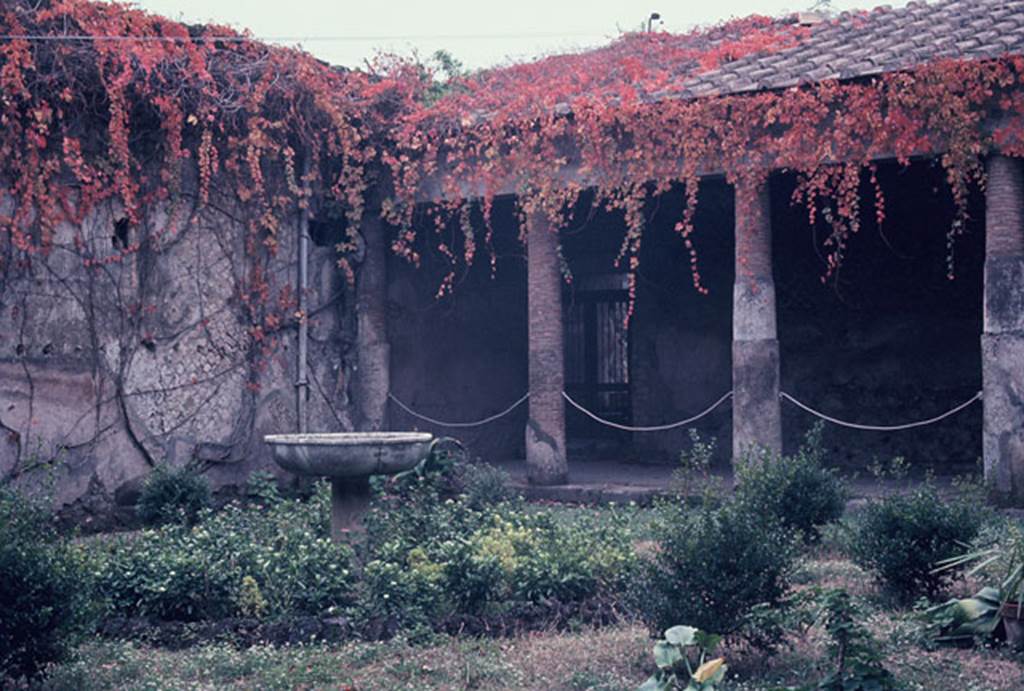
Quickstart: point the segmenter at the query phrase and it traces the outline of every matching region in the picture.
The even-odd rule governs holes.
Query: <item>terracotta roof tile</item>
[[[880,7],[868,12],[846,13],[810,28],[810,35],[795,46],[767,55],[750,55],[720,66],[717,70],[694,76],[672,91],[698,96],[785,87],[830,79],[851,79],[908,69],[941,59],[981,59],[998,57],[1007,53],[1024,53],[1024,0],[937,0],[931,3],[912,2],[902,8]]]

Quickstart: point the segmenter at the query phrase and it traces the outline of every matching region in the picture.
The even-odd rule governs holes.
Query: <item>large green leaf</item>
[[[697,636],[701,633],[697,628],[681,625],[677,625],[666,630],[664,636],[666,641],[674,645],[684,647],[694,645],[697,641]]]
[[[660,641],[655,645],[653,653],[655,662],[659,669],[666,670],[671,669],[683,659],[683,655],[680,648],[664,641]]]
[[[1002,599],[998,590],[991,587],[985,587],[971,598],[955,599],[927,610],[927,615],[939,629],[939,634],[935,639],[940,642],[955,642],[980,636],[984,637],[992,634],[999,622],[999,615]]]

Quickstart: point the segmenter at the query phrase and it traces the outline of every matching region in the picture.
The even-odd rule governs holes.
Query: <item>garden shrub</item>
[[[625,516],[612,511],[601,518],[587,517],[568,525],[555,520],[548,512],[528,511],[518,502],[484,502],[467,492],[444,498],[450,479],[426,474],[386,486],[374,501],[365,522],[367,529],[367,560],[361,592],[359,617],[365,621],[389,621],[391,629],[443,628],[446,623],[469,616],[504,627],[518,612],[535,606],[572,607],[595,602],[622,591],[635,560]]]
[[[0,488],[0,686],[5,677],[35,676],[49,663],[60,660],[92,619],[90,572],[84,555],[57,534],[44,507],[8,489]]]
[[[586,521],[572,526],[559,524],[543,513],[527,513],[507,505],[480,511],[466,510],[462,502],[449,499],[437,511],[453,520],[436,522],[444,529],[410,540],[407,532],[374,546],[364,574],[363,617],[392,617],[403,628],[465,616],[500,619],[525,606],[543,603],[563,605],[577,604],[622,591],[633,560],[633,548],[622,520]]]
[[[350,606],[353,583],[350,547],[332,543],[329,536],[329,492],[322,482],[313,498],[307,502],[284,500],[268,505],[246,507],[234,502],[218,512],[203,511],[194,527],[171,524],[123,538],[105,546],[98,579],[100,591],[112,613],[127,616],[146,616],[164,620],[192,621],[258,613],[270,616],[322,614],[332,607]]]
[[[736,467],[737,487],[737,498],[753,512],[774,517],[786,528],[800,531],[805,541],[818,542],[821,527],[842,517],[848,496],[846,485],[835,471],[824,467],[824,453],[821,441],[822,427],[820,423],[808,432],[804,443],[796,454],[789,456],[767,453],[747,457]]]
[[[210,501],[210,491],[208,481],[189,468],[175,469],[160,465],[154,470],[145,481],[136,506],[136,511],[139,518],[145,525],[160,525],[168,523],[194,523],[201,511],[209,507]]]
[[[988,514],[982,502],[970,496],[942,498],[930,482],[909,493],[871,500],[853,524],[847,547],[852,560],[875,575],[885,587],[902,600],[908,602],[922,595],[934,599],[957,574],[955,570],[935,571],[937,562],[962,554],[969,543],[976,538]]]
[[[473,508],[481,508],[494,505],[513,500],[516,496],[511,487],[511,476],[505,471],[487,463],[460,463],[455,466],[455,480],[458,492],[466,496],[466,500]]]
[[[758,643],[762,637],[752,626],[766,609],[779,607],[787,591],[797,552],[797,541],[793,535],[769,517],[760,516],[743,503],[732,501],[719,506],[707,502],[690,512],[675,504],[665,504],[660,508],[659,547],[646,563],[635,583],[632,599],[641,617],[655,633],[681,622],[708,631],[744,637]]]
[[[888,691],[898,687],[892,674],[883,664],[883,655],[876,640],[868,629],[860,622],[865,614],[844,589],[831,589],[821,593],[821,619],[829,639],[828,649],[830,654],[832,671],[819,681],[816,688],[820,691]]]

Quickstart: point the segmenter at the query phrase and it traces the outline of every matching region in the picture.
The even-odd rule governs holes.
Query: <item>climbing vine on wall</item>
[[[0,270],[7,279],[53,253],[55,243],[75,255],[85,269],[99,271],[147,249],[157,252],[196,222],[196,214],[216,200],[245,228],[246,269],[234,287],[254,343],[267,343],[291,313],[287,286],[272,286],[266,263],[277,253],[282,225],[293,223],[301,209],[332,199],[354,229],[363,213],[364,193],[371,180],[367,167],[376,155],[374,133],[420,89],[420,82],[395,68],[389,78],[332,68],[301,51],[266,46],[222,26],[186,26],[127,6],[77,0],[13,1],[0,8],[0,57],[0,250]],[[121,242],[99,246],[82,232],[83,221],[99,208],[114,208],[127,229]],[[72,237],[57,237],[60,228],[72,228]],[[125,306],[139,313],[142,305]]]
[[[333,68],[300,51],[263,45],[222,26],[185,26],[123,5],[74,0],[11,1],[0,12],[0,51],[0,174],[7,192],[0,204],[0,266],[7,275],[50,253],[60,224],[76,225],[98,205],[116,203],[128,225],[136,226],[155,209],[169,210],[150,234],[132,234],[113,252],[99,253],[81,236],[70,243],[85,268],[96,269],[172,239],[212,197],[229,200],[247,229],[248,270],[237,289],[254,341],[265,344],[289,317],[289,295],[269,279],[265,261],[276,252],[282,222],[306,206],[330,204],[343,210],[350,236],[340,244],[342,268],[352,277],[345,251],[353,249],[368,190],[374,186],[383,217],[397,227],[392,249],[417,263],[415,210],[422,200],[434,200],[432,241],[453,267],[438,294],[452,290],[455,267],[486,254],[494,267],[490,213],[496,194],[517,191],[524,235],[532,217],[563,225],[584,189],[597,189],[596,203],[623,213],[626,225],[618,263],[632,275],[638,267],[648,199],[682,182],[688,204],[674,227],[690,252],[694,288],[704,291],[692,225],[701,174],[719,170],[733,183],[781,167],[799,174],[794,200],[829,223],[825,278],[840,264],[862,215],[860,188],[865,176],[876,192],[871,214],[884,221],[885,201],[872,169],[873,159],[940,152],[958,214],[949,228],[951,278],[954,274],[952,244],[964,225],[969,189],[983,179],[980,159],[994,144],[1013,156],[1024,153],[1022,58],[933,63],[910,71],[845,82],[832,81],[775,91],[719,95],[688,90],[691,80],[740,59],[797,47],[812,31],[791,22],[756,16],[685,34],[629,34],[601,49],[458,77],[438,99],[419,65],[392,58],[359,72]],[[470,204],[479,204],[485,227],[476,229]]]
[[[948,230],[949,278],[955,277],[955,239],[965,226],[969,190],[983,181],[982,157],[995,144],[1006,154],[1021,155],[1024,60],[1016,57],[978,61],[939,61],[907,71],[843,82],[832,80],[779,90],[701,95],[688,89],[691,80],[747,55],[759,56],[796,46],[807,38],[811,29],[763,17],[754,17],[687,34],[631,34],[605,48],[578,55],[560,56],[469,76],[445,99],[410,114],[395,132],[396,150],[388,156],[396,188],[388,219],[403,228],[394,249],[415,261],[412,213],[416,200],[442,196],[453,213],[466,198],[512,191],[527,199],[539,196],[543,201],[524,204],[545,209],[556,226],[584,188],[596,188],[595,203],[623,212],[626,228],[618,264],[633,275],[638,265],[645,220],[644,203],[676,182],[684,184],[687,206],[674,228],[689,251],[695,289],[705,292],[692,233],[700,177],[707,172],[723,172],[730,183],[765,177],[770,169],[795,171],[799,182],[792,201],[804,205],[812,223],[820,217],[830,225],[822,280],[828,279],[844,259],[850,237],[860,229],[862,213],[872,213],[880,224],[885,219],[885,201],[872,161],[893,156],[906,165],[912,157],[940,153],[957,213]],[[874,190],[873,206],[862,209],[861,188],[865,182]],[[471,264],[479,248],[467,242],[464,260]],[[842,21],[866,22],[866,14],[843,17]],[[444,252],[455,260],[451,245]]]

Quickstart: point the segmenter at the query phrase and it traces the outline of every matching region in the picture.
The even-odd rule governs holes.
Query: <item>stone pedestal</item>
[[[337,478],[331,480],[331,538],[337,542],[343,541],[352,531],[361,531],[363,527],[362,519],[369,509],[371,493],[368,475],[363,477]]]
[[[356,426],[359,431],[380,431],[386,428],[387,399],[390,388],[390,349],[387,330],[387,240],[383,223],[377,215],[368,212],[361,226],[361,233],[365,243],[365,257],[356,280],[357,358],[352,391],[356,414]]]
[[[994,154],[987,162],[988,182],[986,204],[986,255],[984,285],[984,332],[982,338],[984,405],[983,452],[985,480],[993,499],[1002,504],[1024,506],[1024,171],[1019,160]]]
[[[528,243],[529,379],[529,417],[525,434],[525,445],[529,482],[542,485],[566,484],[568,478],[566,454],[564,387],[563,315],[562,306],[561,277],[558,255],[558,236],[543,213],[535,212],[529,216]]]
[[[733,460],[735,464],[754,449],[766,449],[776,453],[782,451],[781,410],[779,396],[779,345],[777,337],[775,291],[772,269],[770,200],[767,181],[737,183],[735,208],[736,270],[733,298]]]

